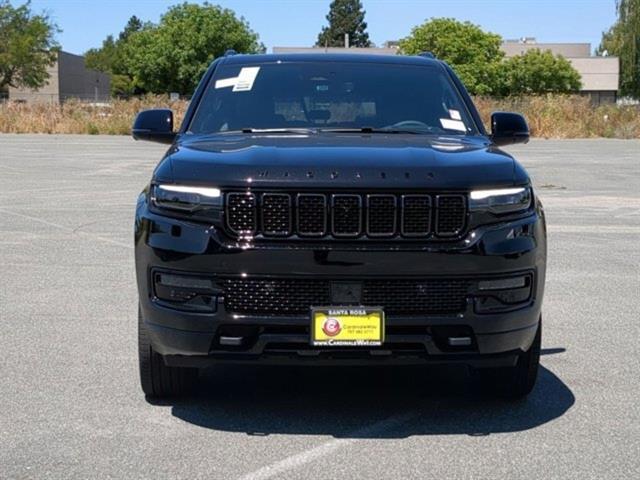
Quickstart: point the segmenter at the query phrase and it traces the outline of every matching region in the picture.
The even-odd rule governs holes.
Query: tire
[[[542,323],[540,319],[534,341],[528,350],[519,355],[516,365],[514,367],[486,369],[482,369],[477,371],[483,387],[488,388],[496,395],[502,398],[513,400],[525,398],[533,389],[536,382],[539,366],[541,346]]]
[[[154,351],[151,345],[148,333],[139,308],[138,313],[138,339],[139,367],[141,386],[143,391],[147,398],[153,398],[158,399],[168,397],[181,396],[190,391],[196,383],[198,374],[198,369],[166,366],[161,355]]]

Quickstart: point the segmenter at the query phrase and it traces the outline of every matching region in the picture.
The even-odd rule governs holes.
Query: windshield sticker
[[[260,67],[246,67],[241,69],[239,76],[237,77],[237,81],[233,88],[232,92],[250,91],[258,74]]]
[[[466,132],[466,128],[463,122],[459,120],[446,119],[442,118],[440,120],[441,124],[444,129],[456,130],[457,131]]]
[[[450,109],[449,111],[450,117],[454,120],[462,120],[461,117],[460,113],[458,110]]]
[[[218,89],[222,88],[235,86],[237,82],[238,78],[236,77],[231,77],[233,78],[220,79],[215,82],[215,88]]]
[[[215,89],[227,88],[228,87],[233,87],[233,92],[250,91],[261,67],[246,67],[242,68],[238,76],[229,78],[216,80],[215,85]]]

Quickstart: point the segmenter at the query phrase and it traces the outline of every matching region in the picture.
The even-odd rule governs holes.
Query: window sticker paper
[[[234,92],[250,91],[258,74],[260,67],[246,67],[241,69],[239,76],[237,77],[237,81],[232,90]]]
[[[462,132],[466,132],[466,128],[463,122],[458,120],[446,119],[440,119],[441,124],[443,128],[447,129],[460,131]]]
[[[235,86],[237,82],[238,78],[239,77],[231,77],[233,78],[220,79],[215,82],[215,89],[219,89],[222,88]]]

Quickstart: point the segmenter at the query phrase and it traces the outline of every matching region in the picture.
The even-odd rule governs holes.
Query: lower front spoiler
[[[475,346],[470,352],[452,349],[446,352],[433,336],[425,334],[387,334],[384,346],[374,348],[360,347],[321,349],[309,346],[308,335],[300,334],[262,334],[250,351],[217,350],[211,348],[215,336],[210,333],[190,332],[147,324],[154,348],[162,355],[167,365],[202,368],[224,363],[307,365],[382,365],[461,364],[476,368],[506,367],[515,365],[519,354],[527,350],[532,343],[538,327],[538,323],[521,329],[505,332],[475,335]]]

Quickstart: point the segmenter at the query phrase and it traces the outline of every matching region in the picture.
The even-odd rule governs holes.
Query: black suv
[[[415,56],[378,56],[345,54],[227,55],[214,61],[198,85],[179,131],[173,131],[173,116],[170,110],[141,111],[133,127],[134,138],[171,144],[137,203],[135,226],[135,254],[139,295],[139,355],[142,389],[149,396],[179,395],[192,385],[200,368],[225,362],[300,363],[335,365],[367,364],[461,363],[506,397],[522,397],[533,389],[540,359],[541,311],[546,265],[546,230],[543,210],[524,168],[499,146],[528,141],[528,126],[519,114],[494,112],[489,135],[463,85],[448,65],[427,54]]]

